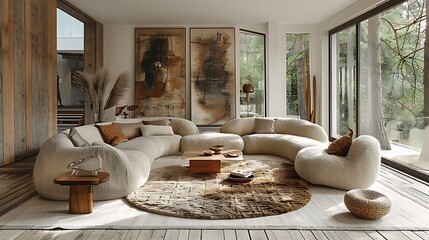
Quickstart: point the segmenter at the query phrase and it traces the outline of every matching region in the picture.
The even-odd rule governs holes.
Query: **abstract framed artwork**
[[[235,99],[236,91],[235,50],[235,28],[191,28],[190,31],[191,93],[191,120],[198,125],[221,125],[230,119],[235,118],[236,98]]]
[[[186,35],[186,28],[135,28],[135,94],[136,104],[140,107],[136,112],[136,116],[140,115],[149,117],[154,116],[162,116],[186,118],[186,76],[185,59],[186,45],[185,41]]]

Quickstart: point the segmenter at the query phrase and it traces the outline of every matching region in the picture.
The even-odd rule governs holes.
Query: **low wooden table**
[[[215,154],[211,156],[206,156],[201,152],[184,152],[182,156],[182,160],[189,160],[189,167],[190,173],[219,173],[221,166],[221,161],[243,160],[243,155],[241,151],[237,150],[227,150],[222,153],[230,152],[234,152],[239,153],[239,157],[229,157],[223,154]]]
[[[54,183],[62,185],[70,186],[69,195],[69,213],[74,214],[86,214],[92,212],[93,204],[92,186],[101,184],[109,180],[110,176],[108,172],[98,172],[98,176],[84,175],[71,175],[71,171],[58,176],[54,178]]]

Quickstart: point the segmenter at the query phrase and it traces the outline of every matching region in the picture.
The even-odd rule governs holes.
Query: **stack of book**
[[[253,173],[249,171],[237,170],[232,170],[234,171],[230,171],[229,177],[228,177],[230,181],[241,182],[249,182],[253,180],[254,178],[254,177]]]

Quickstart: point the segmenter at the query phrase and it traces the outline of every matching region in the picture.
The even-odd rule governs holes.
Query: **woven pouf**
[[[344,197],[344,201],[345,205],[350,212],[356,216],[361,218],[373,220],[378,219],[386,215],[390,211],[391,207],[391,202],[389,198],[382,194],[378,192],[372,190],[364,189],[354,189],[347,192]]]

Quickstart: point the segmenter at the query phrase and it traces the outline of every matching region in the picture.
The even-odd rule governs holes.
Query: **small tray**
[[[252,181],[255,177],[256,176],[252,175],[246,178],[238,177],[230,175],[229,174],[228,179],[229,181],[233,182],[242,183],[246,183]]]

